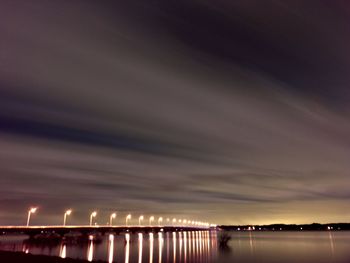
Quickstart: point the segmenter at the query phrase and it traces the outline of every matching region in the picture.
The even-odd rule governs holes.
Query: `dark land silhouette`
[[[238,230],[242,231],[246,230],[267,231],[323,231],[335,231],[350,230],[350,223],[335,223],[323,224],[317,223],[313,223],[311,224],[281,224],[259,225],[224,225],[218,226],[220,229],[230,231],[238,231]]]

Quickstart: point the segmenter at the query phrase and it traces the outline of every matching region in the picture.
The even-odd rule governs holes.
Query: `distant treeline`
[[[350,230],[350,223],[333,223],[325,224],[313,223],[311,224],[299,224],[301,225],[293,224],[282,224],[260,225],[224,225],[218,226],[221,230],[246,231],[305,231],[333,231],[346,230]]]

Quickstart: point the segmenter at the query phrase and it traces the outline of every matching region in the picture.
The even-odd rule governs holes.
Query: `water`
[[[114,262],[137,263],[142,262],[153,263],[224,263],[233,262],[262,263],[266,262],[303,263],[315,262],[320,263],[350,263],[350,232],[343,231],[331,232],[286,232],[282,231],[270,232],[229,232],[232,237],[227,247],[220,247],[217,242],[220,232],[210,231],[196,231],[192,232],[184,232],[140,234],[121,234],[117,235],[107,234],[101,237],[91,237],[83,243],[65,242],[60,242],[56,244],[41,243],[43,244],[27,242],[25,236],[0,236],[0,250],[21,251],[28,253],[85,259],[90,261],[95,260],[102,260],[110,263]]]
[[[272,263],[278,262],[289,263],[350,263],[350,231],[338,231],[334,232],[326,231],[319,232],[315,231],[286,232],[282,231],[266,232],[253,231],[251,232],[231,232],[232,238],[227,249],[218,253],[217,262],[232,262],[263,263],[267,262]]]

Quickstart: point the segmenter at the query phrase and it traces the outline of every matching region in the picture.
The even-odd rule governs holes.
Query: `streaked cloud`
[[[18,217],[34,202],[42,207],[36,222],[59,221],[57,213],[71,206],[75,211],[72,222],[83,222],[91,209],[99,209],[101,218],[113,210],[138,214],[180,215],[225,223],[313,222],[346,221],[350,220],[349,207],[349,135],[350,129],[347,85],[350,67],[348,17],[338,0],[331,4],[268,1],[263,7],[258,3],[218,1],[215,5],[207,1],[153,1],[149,3],[140,1],[116,2],[102,5],[92,1],[50,2],[28,1],[24,3],[5,0],[0,11],[0,196],[1,222],[21,224],[24,218]],[[324,207],[331,207],[327,214]]]

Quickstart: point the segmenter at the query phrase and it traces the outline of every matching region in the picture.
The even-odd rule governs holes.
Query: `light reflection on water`
[[[111,234],[109,236],[108,252],[108,262],[111,263],[113,262],[114,248],[114,236],[115,235]]]
[[[149,258],[149,262],[152,263],[153,261],[153,249],[154,251],[153,244],[154,244],[153,233],[149,233],[150,250],[149,255],[150,255]]]
[[[87,255],[87,259],[90,263],[93,259],[94,247],[94,243],[93,236],[89,236],[89,242]]]
[[[187,263],[187,234],[188,233],[184,232],[184,263]]]
[[[162,258],[163,244],[164,242],[163,237],[163,233],[159,232],[158,235],[158,240],[159,244],[158,245],[159,249],[158,262],[160,263],[162,262]]]
[[[176,261],[176,232],[173,232],[173,262],[175,263]]]
[[[232,238],[227,247],[218,247],[218,240],[219,232],[211,231],[191,231],[187,232],[150,233],[118,234],[109,233],[103,236],[91,234],[85,242],[77,243],[64,241],[56,244],[40,243],[32,243],[24,240],[24,236],[12,237],[0,236],[0,250],[21,251],[27,253],[57,256],[64,258],[78,258],[90,261],[101,260],[110,263],[122,262],[129,263],[211,263],[246,262],[250,263],[265,262],[306,263],[310,262],[327,263],[350,263],[350,232],[275,232],[231,232]]]
[[[142,261],[142,256],[143,240],[143,235],[144,234],[140,233],[138,235],[138,252],[139,250],[138,254],[139,252],[138,257],[138,263],[141,263]]]
[[[130,234],[126,233],[128,234],[125,234],[125,243],[126,241],[125,250],[125,263],[129,263],[130,249]]]
[[[60,248],[60,252],[59,257],[64,258],[66,258],[66,244],[62,243]]]

